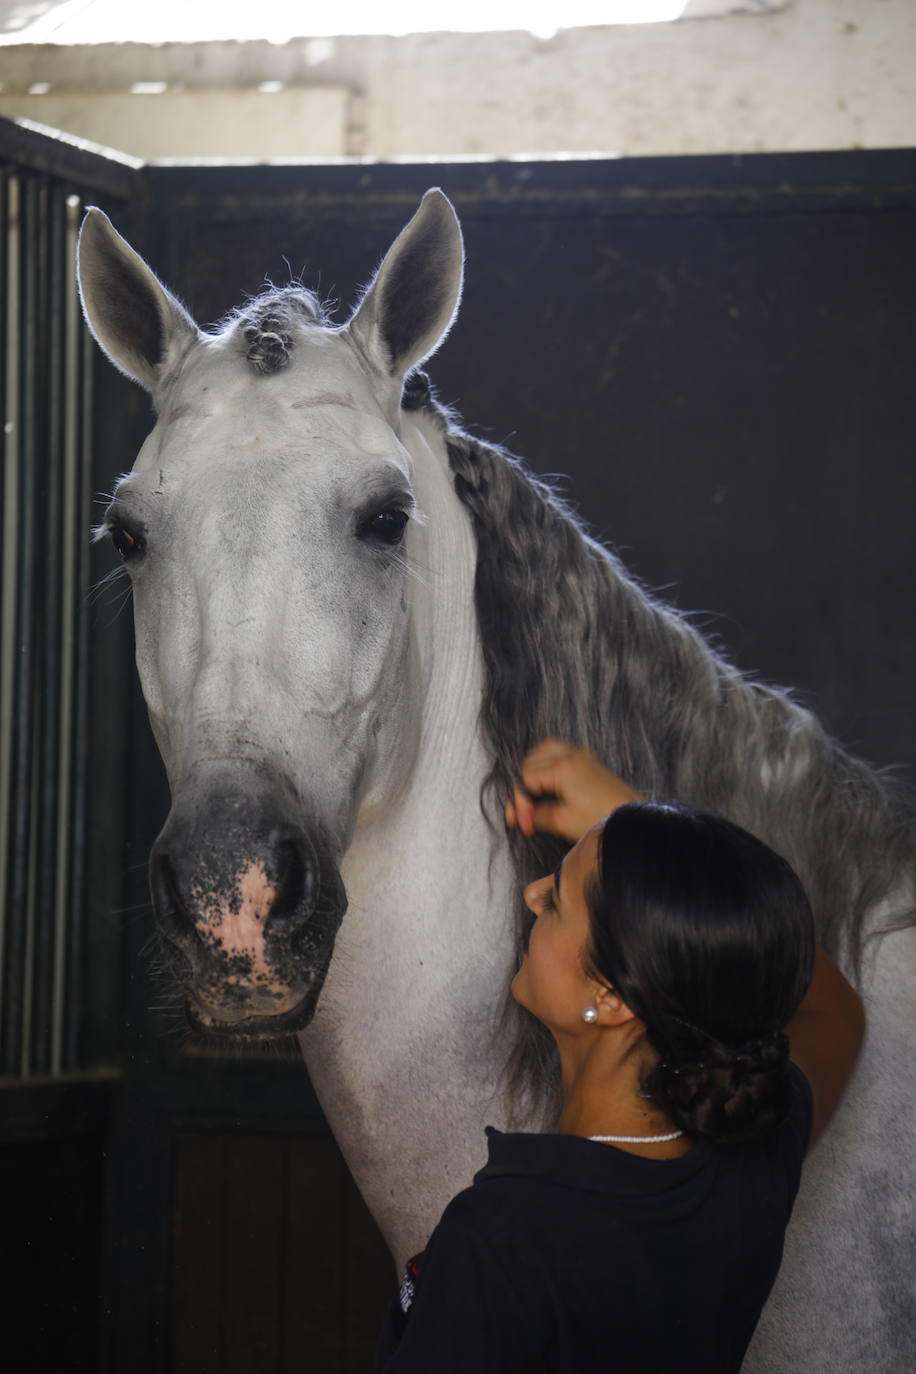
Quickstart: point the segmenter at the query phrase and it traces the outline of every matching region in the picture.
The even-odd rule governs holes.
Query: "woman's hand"
[[[555,739],[543,740],[524,757],[521,769],[521,786],[515,786],[513,797],[504,804],[507,827],[518,828],[528,837],[538,831],[553,834],[574,843],[603,817],[624,803],[642,800],[639,794],[599,761],[588,748],[577,748]]]

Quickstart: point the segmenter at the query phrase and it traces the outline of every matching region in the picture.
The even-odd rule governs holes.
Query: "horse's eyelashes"
[[[110,534],[113,545],[123,560],[127,562],[142,552],[143,547],[141,538],[120,526],[113,526],[110,530]]]
[[[359,528],[360,538],[372,538],[391,546],[398,544],[402,538],[409,518],[407,512],[399,508],[389,507],[377,513],[365,521]]]

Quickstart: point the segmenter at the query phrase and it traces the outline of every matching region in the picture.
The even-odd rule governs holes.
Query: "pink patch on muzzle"
[[[237,897],[230,903],[214,900],[212,894],[194,893],[195,905],[199,913],[199,929],[204,939],[230,960],[241,956],[250,971],[250,976],[259,982],[273,979],[265,955],[265,938],[264,927],[278,894],[277,885],[270,880],[262,863],[254,862],[240,873],[237,882]],[[236,976],[230,976],[228,982],[237,982]]]

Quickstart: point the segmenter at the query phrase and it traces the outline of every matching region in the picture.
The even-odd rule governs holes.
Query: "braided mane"
[[[760,837],[792,864],[807,890],[823,945],[859,973],[866,940],[881,933],[865,916],[879,906],[885,930],[916,924],[913,883],[916,866],[916,797],[896,779],[849,755],[785,689],[766,685],[740,672],[676,610],[662,602],[627,571],[613,552],[593,540],[555,491],[507,451],[469,436],[415,381],[407,405],[433,414],[442,431],[457,494],[472,516],[477,541],[476,606],[486,678],[481,722],[493,756],[481,803],[496,825],[526,750],[548,734],[588,747],[648,797],[673,798],[724,815]],[[514,1100],[543,1101],[545,1066],[551,1055],[529,1017],[516,1017],[513,1003],[506,1014],[516,1022],[510,1080]],[[567,847],[549,836],[528,840],[515,831],[508,836],[520,886],[557,866]],[[529,920],[519,904],[518,936],[520,952]]]

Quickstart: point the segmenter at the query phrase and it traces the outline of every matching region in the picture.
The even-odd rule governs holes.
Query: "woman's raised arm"
[[[865,1019],[863,1004],[855,990],[820,946],[816,953],[813,977],[807,993],[795,1015],[786,1026],[791,1058],[803,1072],[810,1083],[813,1099],[812,1146],[823,1131],[837,1107],[854,1066],[864,1037]]]

